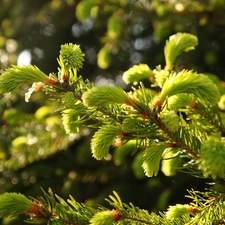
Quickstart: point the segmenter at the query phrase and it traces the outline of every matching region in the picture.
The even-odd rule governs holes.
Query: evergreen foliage
[[[12,91],[21,86],[22,84],[30,82],[48,82],[49,78],[47,75],[46,75],[35,66],[31,66],[19,67],[13,66],[15,67],[10,68],[4,72],[0,78],[0,85],[1,83],[0,89],[2,93],[4,93]],[[20,75],[23,74],[23,76]]]
[[[4,72],[0,78],[0,91],[4,93],[13,91],[24,83],[36,82],[29,91],[29,98],[32,93],[42,89],[50,99],[57,100],[59,105],[58,110],[62,116],[64,128],[68,134],[78,133],[82,126],[98,128],[91,140],[91,148],[93,156],[99,160],[107,158],[109,151],[113,151],[112,146],[122,151],[121,147],[130,142],[135,142],[135,146],[132,150],[134,154],[142,153],[142,166],[147,176],[151,177],[157,175],[160,169],[161,161],[176,161],[176,163],[168,163],[163,170],[167,175],[179,169],[199,178],[208,178],[212,180],[211,188],[203,192],[189,191],[190,204],[170,206],[166,212],[161,212],[157,215],[123,202],[115,191],[106,201],[111,205],[112,209],[102,207],[94,208],[77,202],[72,196],[66,201],[49,190],[47,194],[43,189],[43,196],[28,199],[23,195],[15,193],[5,193],[0,196],[0,217],[10,216],[18,214],[26,214],[29,218],[25,221],[32,224],[64,225],[72,225],[89,224],[93,225],[128,224],[147,224],[151,225],[164,224],[224,224],[224,193],[216,189],[216,185],[224,181],[225,174],[224,165],[225,158],[224,149],[224,140],[222,136],[224,132],[224,113],[219,109],[220,92],[216,84],[205,74],[200,74],[192,70],[183,69],[179,70],[173,66],[178,56],[183,52],[193,50],[197,43],[197,37],[186,33],[178,33],[169,38],[164,49],[166,64],[165,70],[160,66],[151,71],[144,63],[124,73],[124,80],[128,83],[138,84],[132,87],[128,93],[118,87],[105,86],[99,87],[77,75],[77,71],[81,68],[84,60],[84,55],[78,45],[68,44],[62,45],[58,62],[60,67],[57,74],[52,73],[48,76],[41,72],[36,66],[14,66]],[[13,145],[21,145],[27,140],[21,136]],[[110,24],[108,25],[118,32],[119,26]],[[140,80],[148,78],[149,84],[144,85]],[[117,18],[112,18],[109,23],[118,23]],[[79,15],[81,19],[85,19],[85,15],[89,12]],[[94,5],[93,0],[84,3]],[[37,118],[43,117],[37,113]],[[151,92],[154,88],[158,91]]]
[[[164,51],[166,64],[166,68],[170,70],[173,66],[177,57],[182,53],[185,52],[189,52],[187,51],[193,50],[198,43],[197,37],[196,37],[193,35],[185,33],[178,33],[175,35],[170,37],[170,38],[167,42]]]

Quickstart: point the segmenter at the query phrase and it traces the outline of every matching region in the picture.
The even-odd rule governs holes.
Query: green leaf
[[[141,179],[145,177],[145,175],[142,167],[143,161],[143,152],[138,152],[140,153],[136,154],[134,159],[132,163],[132,168],[133,172],[137,178]]]
[[[175,95],[179,93],[193,93],[196,97],[201,98],[202,101],[205,101],[206,104],[212,105],[216,105],[220,99],[220,95],[219,91],[217,87],[209,77],[205,75],[196,73],[192,71],[183,70],[177,74],[175,73],[170,76],[165,82],[163,86],[162,90],[160,94],[161,101],[165,101],[167,97],[169,97]]]
[[[177,156],[177,152],[180,150],[177,148],[173,148],[175,149],[171,149],[164,154],[163,157],[162,163],[161,170],[166,176],[172,176],[176,175],[176,172],[178,168],[180,165],[181,161],[180,157]]]
[[[164,151],[167,147],[167,144],[155,144],[154,146],[150,146],[150,147],[145,149],[143,157],[143,164],[142,166],[144,169],[146,176],[150,177],[155,176],[157,175],[160,167],[160,163],[162,155]]]
[[[28,139],[27,136],[19,136],[17,137],[13,140],[11,144],[12,144],[12,147],[16,148],[20,148],[22,149],[26,147],[28,143]]]
[[[82,1],[77,5],[76,10],[76,15],[77,19],[81,21],[81,22],[85,21],[89,16],[90,18],[90,14],[92,7],[96,5],[96,0],[84,0],[86,1]]]
[[[144,64],[138,64],[140,65],[135,65],[128,70],[123,73],[123,78],[124,82],[128,84],[131,83],[135,83],[141,80],[148,79],[150,79],[151,73],[152,75],[152,70],[150,69],[148,65]]]
[[[189,51],[195,49],[195,47],[198,43],[198,41],[197,37],[191,34],[185,33],[178,33],[171,36],[170,36],[169,40],[167,40],[164,50],[165,57],[166,63],[167,68],[170,70],[175,62],[176,59],[181,53]]]
[[[0,92],[5,93],[10,92],[16,89],[22,85],[26,83],[33,82],[39,82],[48,83],[48,81],[50,78],[35,66],[30,65],[28,66],[13,66],[5,71],[0,77]]]
[[[130,155],[135,148],[136,146],[136,141],[132,140],[130,141],[129,141],[120,147],[115,149],[114,151],[113,158],[114,161],[116,165],[119,165],[126,162],[127,156]],[[122,129],[123,131],[123,128]]]
[[[98,66],[102,69],[106,69],[110,66],[111,62],[111,56],[110,49],[106,46],[105,46],[101,48],[97,56],[97,62]]]
[[[103,87],[95,87],[89,90],[82,95],[84,105],[88,106],[97,107],[103,107],[106,105],[116,103],[121,103],[121,104],[125,103],[128,99],[128,97],[125,91],[119,87],[105,86],[101,86]]]
[[[101,127],[94,135],[91,141],[91,148],[93,155],[93,157],[97,159],[98,160],[100,160],[106,157],[108,154],[109,149],[117,135],[118,135],[122,132],[121,131],[117,126],[110,125],[106,125],[102,127]]]
[[[121,21],[117,14],[114,14],[109,18],[107,26],[108,30],[108,35],[112,38],[116,38],[120,35],[121,27]]]
[[[38,108],[34,114],[34,115],[37,120],[45,120],[50,114],[54,112],[54,109],[50,106],[40,106],[42,107]]]
[[[19,114],[18,110],[17,110],[14,108],[8,108],[10,109],[6,109],[3,114],[2,116],[2,120],[3,119],[5,124],[11,125],[15,125],[16,121],[16,117],[17,119]]]
[[[5,193],[1,195],[0,196],[0,218],[17,215],[21,213],[29,212],[29,211],[32,207],[32,201],[31,201],[23,195],[18,193]]]

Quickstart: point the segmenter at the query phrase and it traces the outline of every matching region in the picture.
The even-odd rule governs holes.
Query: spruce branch
[[[95,158],[99,160],[100,160],[106,157],[108,154],[109,149],[116,137],[121,134],[121,131],[119,127],[117,126],[110,125],[106,125],[102,127],[94,134],[94,135],[91,141],[91,148],[94,159]]]
[[[193,225],[197,223],[212,224],[212,225],[217,224],[218,224],[219,221],[223,221],[225,216],[224,211],[224,200],[225,196],[224,193],[219,193],[211,188],[205,192],[201,192],[193,190],[189,190],[189,195],[185,197],[189,197],[192,201],[189,206],[181,205],[178,206],[178,211],[179,213],[179,208],[188,207],[189,213],[193,214],[192,215],[192,219],[186,224],[189,225]],[[177,210],[176,206],[171,206],[168,210],[166,214],[167,216],[172,215],[172,211],[173,213],[173,219],[177,218],[181,215],[175,211]]]
[[[206,107],[201,103],[199,102],[200,103],[196,103],[196,104],[192,109],[195,113],[199,115],[202,120],[203,117],[204,121],[205,121],[211,125],[213,131],[214,133],[217,128],[218,132],[221,132],[221,134],[224,130],[224,126],[222,120],[221,115],[219,111],[218,106]],[[210,126],[207,126],[207,128],[208,130],[204,132],[209,132],[210,128]]]
[[[82,97],[83,99],[84,105],[91,107],[102,107],[109,104],[120,103],[122,104],[128,101],[128,97],[124,90],[123,90],[119,87],[104,86],[102,87],[95,87],[84,93]]]
[[[150,146],[144,150],[143,160],[143,164],[142,167],[144,168],[145,174],[149,177],[156,176],[158,173],[160,167],[160,163],[163,153],[167,147],[167,144],[156,144],[152,146]]]
[[[70,195],[70,199],[66,200],[69,202],[64,201],[60,196],[54,194],[51,189],[49,189],[47,194],[42,188],[42,190],[44,197],[40,196],[36,199],[34,200],[36,201],[44,207],[45,213],[42,215],[45,217],[49,224],[60,223],[58,224],[75,225],[86,225],[88,224],[90,219],[94,214],[96,211],[95,209],[79,203],[71,196]],[[31,222],[31,224],[33,220],[35,223],[36,219],[35,217]]]
[[[197,39],[194,35],[178,33],[170,38],[165,47],[166,68],[162,71],[160,66],[153,71],[145,64],[134,66],[122,75],[126,83],[137,83],[143,79],[149,79],[154,81],[154,86],[159,86],[161,90],[158,95],[152,92],[141,83],[138,88],[132,87],[132,91],[126,92],[119,87],[113,87],[109,86],[97,87],[90,82],[77,75],[77,71],[83,67],[84,55],[78,45],[68,44],[62,45],[58,62],[60,67],[58,75],[53,73],[47,76],[36,67],[32,66],[24,67],[13,67],[5,71],[0,77],[0,91],[3,93],[11,91],[27,82],[34,82],[26,96],[27,101],[32,93],[42,87],[51,98],[59,100],[63,106],[59,109],[62,115],[62,119],[66,134],[79,133],[81,125],[87,124],[98,129],[93,136],[91,142],[91,149],[93,156],[98,160],[104,159],[109,153],[111,146],[118,147],[129,141],[134,141],[143,158],[142,166],[147,176],[151,177],[157,175],[160,168],[161,160],[169,156],[174,159],[180,159],[185,158],[191,161],[187,163],[190,170],[195,170],[191,174],[199,173],[207,178],[211,178],[215,180],[225,179],[225,145],[220,133],[224,130],[221,116],[217,106],[220,96],[218,88],[209,77],[190,70],[183,70],[179,72],[172,71],[176,58],[183,52],[191,50],[197,45]],[[39,223],[75,225],[130,224],[147,224],[151,225],[166,224],[190,224],[210,222],[217,223],[224,220],[224,194],[218,193],[200,195],[196,192],[191,193],[193,202],[187,205],[178,204],[170,207],[166,213],[155,214],[124,203],[115,191],[107,200],[114,209],[107,209],[102,207],[95,209],[79,203],[72,197],[65,201],[49,189],[48,193],[43,191],[44,197],[39,197],[31,201],[21,194],[7,193],[0,196],[0,217],[9,216],[22,213],[30,216],[29,223]],[[102,68],[107,68],[110,63],[110,46],[104,46],[97,57]],[[13,147],[18,143],[24,143],[24,136],[13,142]],[[113,28],[113,23],[119,23],[112,18],[109,27]],[[94,2],[89,0],[86,7],[92,7]]]
[[[220,178],[224,179],[225,177],[225,147],[224,140],[222,140],[218,137],[211,136],[203,143],[200,150],[198,159],[195,164],[197,164],[199,169],[202,171],[204,176],[207,177],[212,177],[215,181],[215,179]]]
[[[166,69],[168,70],[172,69],[176,59],[181,53],[191,51],[189,50],[193,50],[198,43],[198,41],[197,37],[191,34],[185,33],[178,33],[171,36],[170,36],[169,40],[167,40],[164,50],[165,59],[166,61]]]
[[[136,84],[140,81],[146,79],[148,79],[149,80],[153,73],[151,69],[150,69],[148,65],[144,64],[139,64],[141,65],[135,65],[125,72],[123,74],[123,79],[127,84],[131,83],[135,83]]]
[[[204,101],[206,105],[215,105],[219,102],[220,98],[220,94],[218,89],[211,79],[206,76],[202,74],[198,74],[192,71],[182,70],[181,72],[172,74],[172,75],[168,77],[163,86],[160,94],[160,98],[162,102],[166,100],[166,98],[175,95],[179,93],[191,93],[198,97]]]
[[[75,111],[76,110],[70,109],[66,109],[68,110],[63,110],[62,115],[62,122],[65,130],[67,134],[74,134],[79,132],[80,128],[80,124],[85,121],[85,118],[81,119],[80,114]]]
[[[126,220],[131,221],[137,224],[137,223],[140,224],[155,225],[152,223],[139,218],[131,217],[127,216],[123,218]]]
[[[43,73],[40,69],[35,66],[30,65],[28,66],[13,66],[5,71],[3,73],[0,77],[0,90],[3,94],[4,93],[10,92],[20,87],[22,84],[36,82],[41,82],[45,84],[54,84],[55,80]]]
[[[192,140],[189,133],[181,127],[178,131],[177,133],[170,132],[166,126],[164,125],[160,119],[158,119],[154,121],[157,126],[166,134],[168,135],[168,138],[172,144],[173,142],[175,147],[179,147],[184,150],[193,157],[196,158],[198,158],[198,154],[194,152],[196,151],[192,150],[197,148],[194,148],[192,149],[189,145],[186,144],[192,144],[189,142],[192,141]],[[193,144],[195,145],[195,147],[197,146],[197,142],[196,144],[197,139],[196,139]],[[189,139],[190,141],[186,141]],[[186,138],[189,137],[191,138]],[[197,149],[198,150],[198,147]]]
[[[162,161],[161,164],[161,171],[167,176],[172,176],[176,175],[176,173],[180,166],[182,161],[181,160],[180,155],[179,148],[176,148],[171,146],[171,147],[167,149],[167,150],[163,155]]]
[[[196,101],[195,98],[193,94],[182,93],[178,93],[178,94],[173,95],[169,97],[168,96],[167,102],[167,106],[169,110],[173,110],[176,111],[182,108],[186,108],[190,106],[195,105],[193,104],[197,102]]]
[[[29,200],[28,198],[21,194],[15,193],[5,193],[1,195],[0,196],[0,218],[11,216],[14,216],[20,214],[24,214],[37,217],[41,219],[42,215],[42,211],[44,210],[43,206],[34,201]]]
[[[114,221],[118,221],[122,217],[118,211],[114,210],[107,210],[109,211],[104,211],[98,212],[92,217],[90,221],[90,225],[109,225],[113,224]]]
[[[160,86],[158,87],[162,88],[166,80],[170,74],[169,71],[165,70],[163,70],[162,71],[161,66],[157,66],[155,70],[153,70],[154,76],[152,79],[153,83],[153,86]]]
[[[167,212],[166,211],[166,216],[169,220],[173,220],[186,214],[196,213],[198,211],[191,206],[186,204],[187,205],[176,204],[178,205],[173,206],[169,206],[169,208]]]

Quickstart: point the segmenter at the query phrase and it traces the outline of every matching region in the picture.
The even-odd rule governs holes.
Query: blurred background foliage
[[[225,5],[223,0],[128,0],[40,0],[36,1],[24,0],[1,0],[0,5],[0,64],[1,72],[12,64],[24,65],[29,64],[34,64],[47,74],[51,72],[57,72],[57,59],[61,44],[69,42],[79,44],[85,55],[85,62],[80,74],[99,85],[118,85],[128,90],[121,78],[122,73],[134,64],[145,63],[152,68],[160,64],[165,65],[163,52],[166,39],[171,35],[177,32],[190,32],[198,37],[199,43],[195,51],[180,56],[177,67],[197,70],[198,72],[209,73],[221,79],[221,87],[224,88],[225,72],[224,62],[225,58]],[[24,94],[30,86],[25,84],[20,90],[1,96],[0,101],[1,126],[0,139],[0,194],[9,191],[19,192],[34,197],[41,194],[40,187],[46,189],[51,186],[53,192],[65,198],[70,194],[77,200],[93,206],[97,204],[105,204],[103,199],[115,189],[120,195],[124,202],[132,202],[139,207],[154,211],[166,209],[168,204],[183,203],[188,200],[183,198],[188,188],[199,190],[203,188],[205,182],[179,173],[171,178],[161,174],[155,178],[145,178],[140,164],[140,155],[130,156],[130,146],[125,146],[123,150],[113,148],[112,153],[105,161],[97,161],[91,157],[89,142],[93,131],[83,127],[80,134],[70,135],[65,133],[61,120],[61,116],[57,111],[60,107],[59,103],[47,100],[44,94],[40,92],[33,95],[29,103],[24,102]],[[8,219],[0,222],[5,225],[14,224],[25,224],[20,220]]]

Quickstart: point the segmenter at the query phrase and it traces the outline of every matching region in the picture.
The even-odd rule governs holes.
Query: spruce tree
[[[25,95],[25,101],[29,101],[36,92],[43,91],[52,103],[57,101],[60,106],[57,110],[61,115],[63,127],[68,134],[76,134],[85,127],[89,127],[95,130],[90,147],[91,153],[96,160],[103,160],[115,148],[123,150],[123,146],[135,143],[134,147],[130,149],[131,154],[142,155],[142,167],[146,176],[151,177],[158,175],[160,169],[167,175],[173,174],[176,169],[202,179],[211,180],[203,193],[197,190],[188,190],[190,203],[185,205],[179,204],[169,206],[167,211],[156,214],[124,202],[115,190],[106,200],[112,208],[106,208],[102,206],[91,207],[76,201],[71,195],[66,201],[50,190],[42,190],[43,195],[37,198],[27,197],[19,193],[5,193],[0,196],[0,217],[6,217],[24,213],[27,217],[26,222],[32,224],[64,225],[75,225],[146,224],[152,225],[163,224],[225,224],[224,205],[224,192],[216,187],[224,183],[225,175],[225,159],[224,126],[224,94],[219,82],[208,75],[192,70],[178,67],[176,63],[178,58],[181,54],[195,49],[198,42],[197,36],[187,33],[177,33],[169,37],[165,45],[164,52],[166,65],[164,67],[160,65],[153,69],[149,65],[143,64],[136,65],[128,69],[123,75],[124,81],[132,87],[128,91],[116,86],[96,86],[90,81],[83,78],[78,72],[83,66],[84,54],[78,45],[69,43],[61,46],[58,61],[59,66],[57,74],[53,72],[47,75],[35,66],[14,66],[4,71],[0,78],[0,92],[5,93],[12,92],[25,83],[33,83]]]

